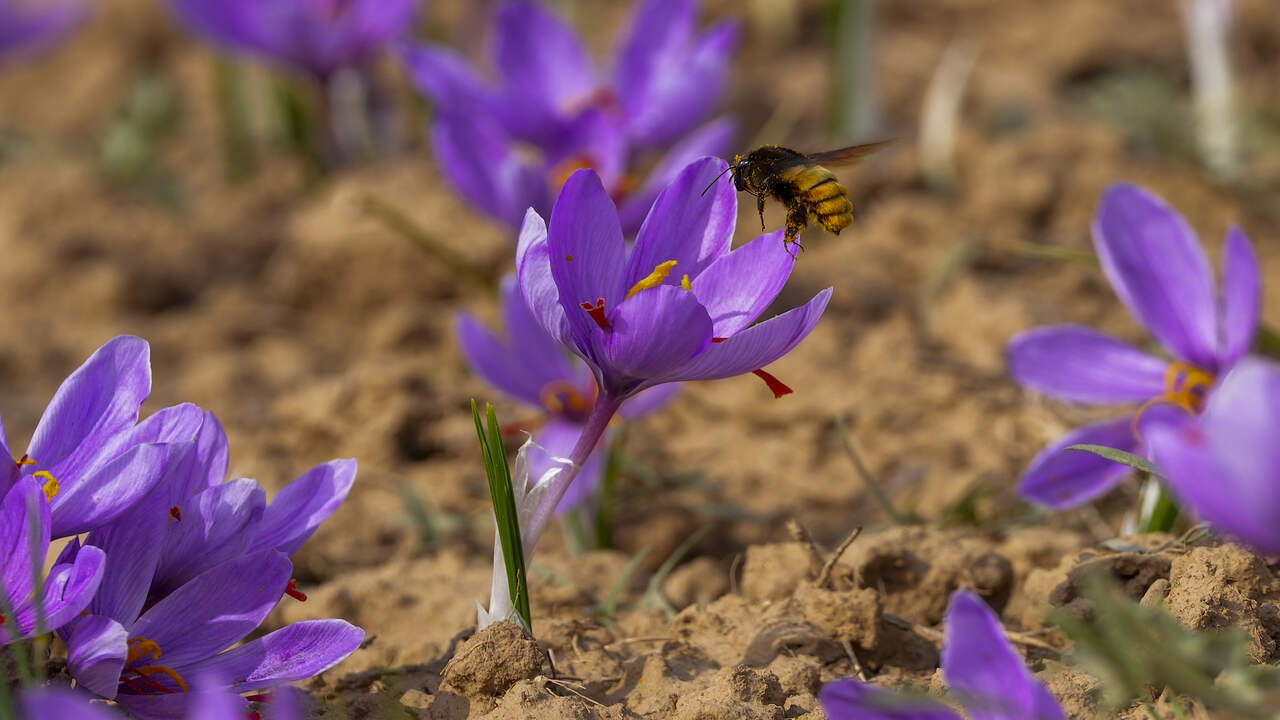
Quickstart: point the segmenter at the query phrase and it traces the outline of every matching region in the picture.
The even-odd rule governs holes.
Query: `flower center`
[[[540,393],[542,404],[550,414],[562,416],[575,423],[584,423],[592,410],[595,402],[594,397],[589,398],[574,384],[565,380],[555,380],[545,384]]]
[[[120,682],[136,694],[172,694],[180,691],[166,685],[158,676],[166,677],[183,692],[189,692],[189,687],[184,678],[177,672],[171,668],[160,664],[134,665],[134,663],[149,660],[158,660],[162,654],[161,646],[146,637],[129,638],[125,667],[121,674]]]
[[[665,262],[658,264],[651,273],[634,284],[632,288],[627,292],[626,298],[630,298],[641,291],[662,285],[670,273],[673,267],[677,265],[678,261],[674,260],[670,260]],[[687,281],[687,274],[684,279]]]
[[[548,173],[553,188],[558,189],[562,187],[573,173],[581,169],[594,169],[597,163],[593,157],[585,153],[580,153],[568,157],[551,168]]]
[[[1133,435],[1137,438],[1142,437],[1139,428],[1140,420],[1147,410],[1155,405],[1165,403],[1176,405],[1193,414],[1199,414],[1203,409],[1207,395],[1215,380],[1214,376],[1206,371],[1191,364],[1175,361],[1170,364],[1166,371],[1164,393],[1142,404],[1135,413],[1132,423]]]
[[[56,477],[49,471],[39,471],[32,473],[32,477],[45,479],[42,489],[48,502],[52,502],[53,498],[60,492],[60,483]],[[37,464],[35,460],[30,458],[28,454],[23,454],[20,458],[14,461],[19,471],[26,466],[33,466]]]

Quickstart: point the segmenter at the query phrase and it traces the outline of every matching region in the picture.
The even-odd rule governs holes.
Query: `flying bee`
[[[784,243],[789,247],[793,244],[799,245],[799,236],[812,218],[826,230],[836,235],[853,222],[853,206],[848,195],[848,191],[824,165],[838,166],[853,164],[890,142],[886,140],[842,148],[808,155],[775,145],[766,145],[744,155],[736,155],[727,172],[731,171],[735,187],[756,197],[763,232],[765,228],[764,213],[766,198],[772,197],[783,203],[787,211]]]

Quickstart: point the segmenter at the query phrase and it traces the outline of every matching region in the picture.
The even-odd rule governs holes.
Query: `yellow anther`
[[[627,299],[643,290],[656,287],[662,284],[670,273],[672,268],[677,264],[677,260],[670,260],[657,265],[653,271],[647,276],[636,283],[629,291],[626,296]]]
[[[35,460],[30,458],[26,455],[24,455],[19,459],[14,462],[19,466],[30,466],[36,464]]]
[[[160,646],[153,641],[144,637],[135,637],[128,641],[129,648],[126,659],[126,665],[132,663],[149,655],[155,659],[159,659],[162,654]]]
[[[60,484],[57,478],[47,471],[38,471],[33,473],[33,477],[40,478],[45,478],[46,480],[42,487],[45,497],[50,503],[60,491]]]
[[[1200,368],[1181,362],[1173,362],[1168,367],[1165,378],[1165,400],[1178,405],[1191,412],[1199,412],[1203,404],[1207,390],[1213,385],[1214,377]]]
[[[136,673],[141,676],[146,677],[156,674],[162,674],[167,676],[175,682],[180,687],[183,692],[189,692],[189,687],[182,676],[171,668],[160,665],[151,665],[129,668],[128,670]]]
[[[687,291],[691,291],[692,287],[690,279],[688,274],[684,274],[681,281],[681,287]]]

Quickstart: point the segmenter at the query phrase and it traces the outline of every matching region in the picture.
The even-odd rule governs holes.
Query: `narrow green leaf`
[[[500,429],[493,406],[486,404],[487,432],[476,401],[472,400],[473,419],[482,451],[507,578],[512,604],[527,629],[532,631],[528,584],[518,512],[514,489],[502,442]]]
[[[1163,479],[1163,475],[1159,468],[1143,457],[1117,449],[1104,446],[1089,444],[1078,444],[1067,447],[1071,450],[1089,452],[1109,460],[1123,464],[1132,468],[1149,474],[1155,477]]]

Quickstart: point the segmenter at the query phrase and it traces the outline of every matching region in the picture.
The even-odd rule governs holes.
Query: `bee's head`
[[[739,192],[747,190],[746,179],[748,174],[754,164],[752,160],[745,158],[741,155],[736,155],[730,168],[735,188]]]

